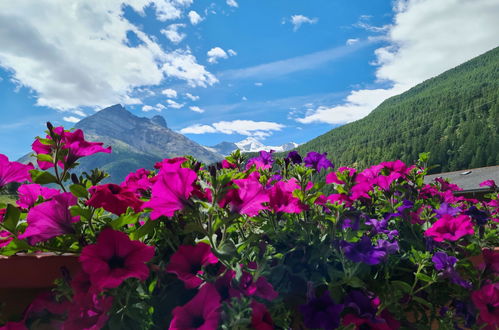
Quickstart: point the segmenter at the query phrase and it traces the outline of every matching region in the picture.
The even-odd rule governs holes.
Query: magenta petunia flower
[[[142,201],[138,199],[134,192],[115,184],[103,184],[105,185],[94,186],[89,189],[91,196],[86,204],[93,207],[97,208],[101,207],[107,211],[117,215],[125,213],[128,207],[133,208],[135,212],[139,212],[143,203]]]
[[[152,187],[151,200],[143,204],[143,208],[152,208],[151,219],[156,219],[162,216],[172,217],[177,210],[182,210],[188,202],[189,197],[190,197],[195,189],[195,185],[194,184],[197,179],[197,176],[196,172],[188,168],[177,168],[173,171],[165,170],[164,166],[158,175],[157,180]]]
[[[150,190],[152,187],[152,183],[148,176],[150,175],[150,171],[142,168],[134,172],[128,174],[124,181],[120,185],[121,187],[126,188],[136,193],[141,193]]]
[[[488,187],[492,188],[497,187],[497,186],[494,180],[490,179],[491,180],[486,180],[480,183],[479,186],[482,187]]]
[[[482,322],[486,323],[491,326],[499,327],[499,283],[493,283],[485,285],[479,290],[472,293],[471,298],[474,304],[478,309],[480,313],[479,317]]]
[[[261,205],[264,203],[269,202],[269,196],[267,192],[257,179],[250,177],[249,178],[236,180],[233,181],[239,188],[229,190],[221,202],[222,207],[229,203],[232,212],[243,214],[250,216],[255,216],[262,210],[267,209],[267,206]]]
[[[72,132],[63,132],[63,138],[64,144],[62,148],[69,149],[68,158],[78,159],[79,158],[92,155],[100,152],[107,153],[111,153],[112,149],[111,147],[104,148],[102,147],[103,143],[101,142],[90,142],[85,140],[83,131],[80,128]]]
[[[284,181],[279,181],[270,188],[268,192],[269,198],[269,205],[271,209],[275,212],[294,213],[300,213],[306,209],[306,205],[302,204],[300,200],[293,196],[293,191],[301,188],[294,178],[286,182]]]
[[[253,300],[251,303],[252,312],[251,325],[253,329],[258,330],[270,330],[274,329],[273,322],[272,318],[265,305],[261,303],[257,302]]]
[[[155,163],[154,168],[159,169],[165,171],[175,171],[180,168],[182,164],[186,161],[187,161],[187,158],[183,157],[174,157],[176,158],[164,159],[160,162]]]
[[[220,296],[213,284],[207,282],[199,291],[193,299],[183,306],[174,308],[172,312],[173,318],[168,329],[177,330],[197,329],[204,330],[208,330],[217,329],[219,324],[221,314],[220,309],[221,305],[220,300]]]
[[[99,290],[118,287],[125,279],[132,278],[137,278],[143,281],[149,276],[149,269],[146,263],[150,261],[154,255],[154,247],[150,246],[138,241],[132,241],[125,233],[106,228],[99,234],[96,244],[85,246],[82,251],[79,259],[83,270],[89,275],[93,286]]]
[[[38,184],[23,184],[18,189],[18,195],[19,199],[16,202],[18,206],[27,209],[31,208],[41,195],[45,201],[49,199],[56,195],[60,194],[60,190],[41,186]]]
[[[0,230],[0,248],[7,246],[12,240],[14,238],[10,236],[13,235],[8,231],[4,230]],[[0,209],[0,222],[2,222],[5,215],[6,209]]]
[[[166,269],[167,272],[176,274],[180,280],[184,282],[186,288],[190,289],[195,288],[202,284],[203,280],[196,275],[203,274],[202,267],[210,264],[214,264],[218,262],[217,258],[211,251],[210,245],[201,242],[194,246],[185,245],[180,246],[176,252],[171,256],[170,261]]]
[[[93,293],[85,295],[79,295],[73,298],[73,301],[68,310],[68,316],[64,323],[62,328],[65,330],[98,330],[103,328],[109,318],[108,313],[112,307],[114,298],[110,296],[99,296]]]
[[[72,193],[61,193],[61,194],[53,196],[51,200],[39,204],[30,209],[27,215],[27,220],[28,226],[23,234],[18,236],[19,239],[27,239],[28,243],[33,245],[39,242],[48,240],[57,236],[74,232],[73,223],[79,221],[79,217],[73,217],[70,212],[69,207],[77,204],[77,199]]]
[[[462,237],[466,235],[474,235],[474,230],[473,225],[470,217],[466,215],[462,215],[455,217],[445,214],[438,220],[429,228],[425,232],[425,236],[432,237],[435,241],[440,242],[446,240],[451,241],[455,241]]]
[[[11,182],[16,182],[31,181],[31,176],[29,172],[31,170],[35,167],[30,163],[26,165],[14,161],[10,162],[7,156],[0,154],[0,188]]]
[[[344,175],[345,171],[349,177],[353,177],[356,173],[356,169],[347,167],[340,167],[337,172],[332,172],[327,175],[326,176],[326,183],[329,184],[335,183],[338,184],[345,184],[346,182],[338,178],[338,175]]]
[[[233,169],[237,168],[237,165],[229,162],[225,159],[223,160],[222,160],[221,164],[222,168],[227,169]]]

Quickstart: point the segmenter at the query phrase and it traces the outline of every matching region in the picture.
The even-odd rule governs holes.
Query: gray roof
[[[479,184],[484,181],[492,179],[499,185],[499,165],[495,165],[497,166],[492,166],[458,171],[441,173],[437,174],[429,175],[425,177],[425,183],[429,183],[433,181],[436,177],[441,177],[445,179],[449,179],[450,183],[456,184],[460,187],[465,191],[473,191],[488,190],[488,187],[480,187]]]

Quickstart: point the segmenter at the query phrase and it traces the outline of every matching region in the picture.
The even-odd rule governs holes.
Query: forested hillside
[[[333,160],[336,166],[347,166],[366,167],[380,162],[398,159],[412,163],[417,159],[419,153],[430,151],[430,165],[441,165],[432,172],[442,172],[493,165],[499,164],[499,103],[499,47],[498,47],[434,78],[427,80],[404,93],[386,100],[369,115],[361,120],[336,128],[298,147],[300,153],[311,151],[328,152],[329,158]]]

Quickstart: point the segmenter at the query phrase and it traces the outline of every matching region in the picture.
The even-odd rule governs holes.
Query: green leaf
[[[434,282],[434,280],[429,276],[425,274],[421,273],[417,273],[416,276],[416,278],[422,281],[430,283]]]
[[[402,281],[392,281],[391,283],[392,285],[397,287],[401,289],[404,293],[410,293],[412,290],[411,286],[407,283]]]
[[[41,144],[48,145],[53,145],[55,144],[54,140],[50,139],[42,138],[38,138],[38,140]]]
[[[30,245],[26,242],[25,241],[15,238],[5,247],[0,249],[0,254],[5,256],[9,256],[13,255],[18,252],[21,251],[29,250],[30,249]]]
[[[76,196],[76,197],[85,198],[88,196],[88,192],[86,188],[79,184],[71,184],[69,188],[72,194]]]
[[[140,227],[135,231],[130,234],[130,238],[133,240],[137,240],[144,236],[148,235],[154,231],[155,227],[157,227],[160,221],[156,220],[148,220],[145,224]]]
[[[57,180],[55,176],[48,172],[39,170],[30,170],[30,172],[33,182],[38,184],[42,184],[57,183]]]
[[[45,154],[37,154],[36,156],[37,160],[49,162],[53,162],[53,157],[51,155]]]
[[[138,214],[124,214],[119,217],[111,222],[110,224],[113,229],[118,229],[124,226],[129,224],[133,224],[137,223],[138,219],[139,219],[140,213]]]
[[[12,233],[15,233],[20,216],[20,210],[12,204],[8,204],[6,210],[6,212],[4,216],[3,223],[2,223],[5,228]]]
[[[90,209],[86,208],[82,208],[82,207],[77,205],[70,207],[71,216],[80,216],[87,220],[92,216],[92,212]]]
[[[346,280],[346,284],[354,288],[362,288],[366,287],[366,285],[360,278],[356,277],[353,277]]]
[[[432,304],[424,299],[416,296],[413,296],[412,299],[417,302],[425,306],[429,309],[433,308],[432,307]]]

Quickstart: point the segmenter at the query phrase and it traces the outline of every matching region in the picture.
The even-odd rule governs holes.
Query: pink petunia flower
[[[11,182],[16,182],[31,181],[31,176],[29,172],[31,170],[35,167],[30,163],[26,165],[14,161],[10,162],[7,156],[0,154],[0,188]]]
[[[263,203],[269,202],[269,196],[267,192],[257,179],[250,177],[249,178],[236,180],[233,181],[239,188],[229,190],[220,203],[222,207],[229,204],[232,212],[243,214],[250,216],[256,216],[261,210],[268,209],[268,207],[263,205]]]
[[[196,275],[204,273],[201,268],[210,264],[214,264],[218,262],[218,258],[212,253],[210,245],[201,242],[194,246],[186,245],[180,246],[176,252],[171,256],[170,261],[166,269],[167,272],[176,274],[180,280],[184,282],[186,288],[190,289],[195,288],[202,284],[203,280]]]
[[[168,170],[168,167],[163,167],[158,175],[157,180],[152,187],[151,200],[143,204],[143,208],[152,208],[151,219],[156,219],[161,216],[172,217],[177,210],[182,210],[187,204],[190,197],[195,189],[195,181],[197,180],[197,176],[196,172],[188,168],[180,168],[180,167],[173,171]]]
[[[261,303],[257,302],[253,300],[251,303],[252,312],[251,325],[253,329],[258,330],[270,330],[274,329],[273,322],[272,318],[265,305]]]
[[[335,183],[338,184],[345,184],[346,182],[338,178],[338,175],[344,175],[345,171],[346,173],[350,177],[354,176],[356,172],[356,169],[347,167],[340,167],[336,172],[332,172],[326,175],[326,183],[329,184]]]
[[[221,309],[220,296],[213,284],[207,282],[199,291],[193,299],[183,306],[177,307],[172,310],[173,318],[168,329],[177,330],[197,329],[204,330],[208,330],[217,329],[219,324],[221,314],[220,309]]]
[[[480,313],[479,318],[483,323],[486,323],[490,326],[494,326],[499,327],[499,283],[494,283],[485,285],[479,290],[472,293],[471,298],[474,304],[478,309]]]
[[[138,241],[132,241],[125,233],[106,228],[99,234],[96,244],[85,246],[82,251],[79,259],[83,270],[89,275],[93,286],[99,290],[118,287],[125,279],[132,278],[137,278],[143,281],[149,276],[149,267],[145,264],[153,258],[155,252],[154,247],[150,246]]]
[[[429,228],[425,232],[425,236],[432,237],[435,241],[440,242],[446,240],[451,241],[455,241],[462,237],[466,235],[474,235],[474,230],[473,225],[469,216],[465,215],[461,215],[456,217],[452,217],[451,215],[445,214],[438,220]]]
[[[65,234],[73,233],[74,231],[73,223],[79,221],[79,217],[73,217],[70,212],[69,207],[77,204],[77,199],[72,193],[61,193],[61,194],[53,196],[51,200],[39,204],[30,209],[27,215],[27,220],[28,226],[23,234],[18,236],[19,239],[27,239],[28,243],[32,245],[42,241],[45,241],[54,237]]]
[[[228,161],[224,159],[225,160],[222,160],[221,164],[222,168],[227,169],[233,169],[237,168],[236,164],[231,163]]]
[[[91,196],[86,204],[93,207],[98,208],[102,207],[107,211],[117,215],[125,213],[128,207],[133,208],[135,212],[140,212],[143,202],[137,198],[134,192],[115,184],[103,184],[105,185],[94,186],[89,189]]]
[[[293,191],[300,189],[298,182],[294,178],[287,181],[279,181],[275,184],[268,190],[269,200],[269,205],[271,209],[275,212],[292,213],[300,213],[307,208],[299,199],[293,196]]]
[[[38,184],[23,184],[18,189],[18,195],[19,199],[16,202],[18,206],[27,209],[31,208],[41,195],[45,201],[49,199],[56,195],[60,194],[60,190],[41,186]]]

